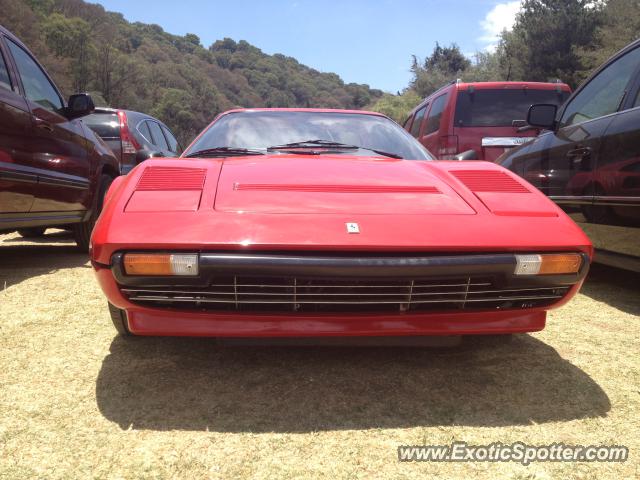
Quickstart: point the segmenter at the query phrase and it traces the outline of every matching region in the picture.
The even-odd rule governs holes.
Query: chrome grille
[[[373,311],[377,312],[442,311],[451,310],[525,308],[548,305],[563,297],[568,292],[569,286],[550,286],[500,287],[490,278],[467,277],[448,279],[427,279],[387,280],[272,277],[256,277],[237,276],[215,279],[207,288],[189,287],[122,287],[121,291],[133,302],[150,306],[213,311],[308,312],[354,312]]]

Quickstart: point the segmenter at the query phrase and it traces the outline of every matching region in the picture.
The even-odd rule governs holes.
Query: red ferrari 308
[[[588,269],[592,252],[591,242],[567,215],[539,191],[509,171],[489,162],[436,161],[417,141],[389,118],[373,112],[307,109],[249,109],[224,112],[196,138],[179,159],[149,159],[112,183],[92,237],[92,263],[109,303],[110,315],[119,334],[237,337],[376,336],[491,334],[538,331],[545,326],[546,311],[565,303],[579,290]]]

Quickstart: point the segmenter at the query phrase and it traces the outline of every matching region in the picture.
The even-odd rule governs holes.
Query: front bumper
[[[563,304],[577,292],[588,270],[588,257],[584,254],[582,267],[577,274],[521,277],[513,275],[515,260],[514,254],[403,256],[351,256],[200,253],[200,274],[196,277],[135,277],[124,274],[121,254],[114,254],[111,268],[95,265],[98,279],[110,302],[126,311],[131,332],[142,335],[258,337],[315,336],[437,335],[528,332],[544,329],[546,310]],[[478,278],[491,283],[478,283]]]

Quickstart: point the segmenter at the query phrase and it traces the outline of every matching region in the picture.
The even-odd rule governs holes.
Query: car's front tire
[[[115,328],[120,336],[127,336],[132,335],[128,328],[128,323],[126,313],[124,310],[120,309],[109,302],[108,305],[109,310],[111,319]]]
[[[93,228],[102,209],[105,195],[114,178],[106,174],[102,174],[100,179],[96,198],[94,200],[94,207],[90,218],[88,221],[73,225],[72,228],[73,235],[79,249],[85,252],[88,252],[89,248],[90,239]]]
[[[18,232],[23,238],[35,238],[42,237],[46,231],[46,227],[30,227],[32,228],[27,228],[19,229]]]

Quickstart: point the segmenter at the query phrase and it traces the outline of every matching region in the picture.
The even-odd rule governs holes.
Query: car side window
[[[149,122],[145,121],[143,121],[138,124],[137,129],[138,131],[148,142],[153,143],[149,128],[147,124]]]
[[[636,48],[611,64],[603,70],[586,85],[567,106],[560,121],[560,127],[576,124],[616,112],[622,103],[628,85],[634,72],[640,64],[640,48]]]
[[[410,124],[413,117],[414,116],[409,116],[405,121],[403,124],[403,128],[406,130],[408,130],[410,128]]]
[[[633,104],[633,108],[638,107],[640,107],[640,89],[639,89],[634,102]]]
[[[5,88],[12,91],[12,87],[7,66],[3,56],[0,51],[0,87]]]
[[[169,150],[167,143],[158,123],[153,121],[147,121],[148,126],[152,137],[152,142],[155,146],[164,151]]]
[[[442,116],[448,95],[449,94],[443,94],[433,101],[431,109],[428,116],[424,134],[426,135],[435,132],[439,130]]]
[[[19,46],[10,40],[7,43],[17,66],[24,89],[26,97],[30,100],[40,105],[47,110],[58,111],[62,109],[63,103],[56,89],[39,66],[28,53]]]
[[[420,132],[420,128],[426,109],[428,105],[426,105],[419,110],[418,110],[414,117],[413,123],[410,132],[412,136],[417,138]]]
[[[178,143],[177,141],[170,131],[165,127],[161,125],[161,128],[164,134],[166,139],[169,146],[169,151],[176,153],[178,152]]]

